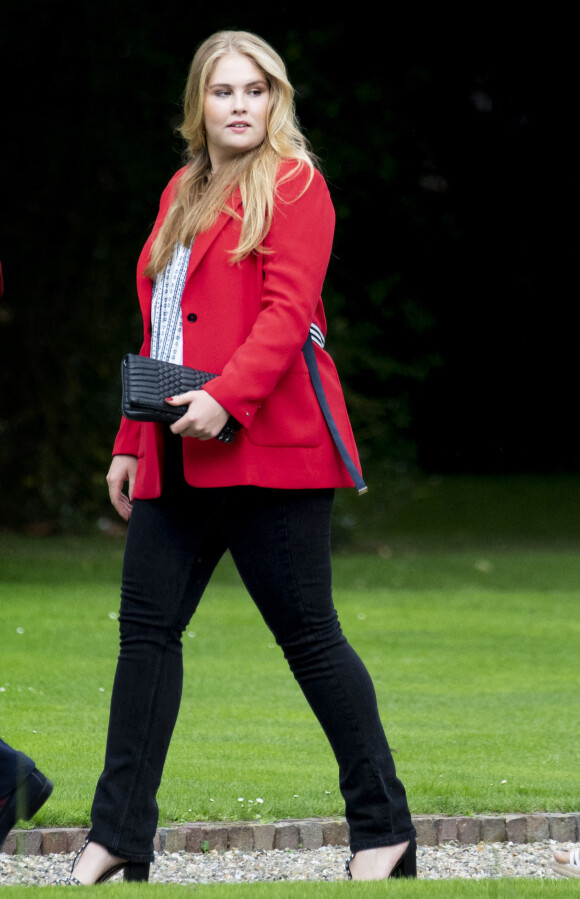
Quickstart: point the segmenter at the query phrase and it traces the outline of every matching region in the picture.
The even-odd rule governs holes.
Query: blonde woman
[[[315,395],[302,349],[311,333],[321,381],[335,425],[360,478],[357,452],[336,370],[324,347],[326,325],[321,293],[333,241],[334,213],[327,186],[296,123],[292,91],[282,59],[263,39],[246,32],[220,32],[207,39],[195,53],[186,87],[181,132],[189,147],[187,161],[163,191],[158,217],[138,262],[137,285],[144,325],[143,354],[219,374],[201,390],[166,399],[167,404],[188,406],[185,414],[172,426],[122,420],[107,481],[113,506],[129,524],[123,570],[120,619],[121,647],[112,699],[105,763],[94,797],[90,835],[68,883],[97,883],[124,869],[126,879],[147,880],[158,816],[156,795],[179,706],[182,676],[181,637],[221,556],[228,549],[251,596],[272,631],[335,753],[351,836],[352,857],[347,871],[354,880],[415,875],[415,835],[403,786],[397,777],[368,673],[342,633],[331,596],[330,523],[334,490],[354,485]],[[231,417],[241,426],[231,445],[214,439]]]

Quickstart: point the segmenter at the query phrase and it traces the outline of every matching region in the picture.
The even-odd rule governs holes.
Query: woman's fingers
[[[137,467],[137,457],[128,455],[115,455],[106,478],[108,486],[111,503],[122,518],[127,521],[131,515],[132,503]],[[128,483],[128,497],[123,491],[124,483]]]
[[[186,413],[176,422],[170,426],[172,432],[183,437],[193,437],[203,441],[211,439],[219,434],[228,420],[228,412],[214,399],[206,391],[191,391],[165,400],[168,404],[176,406],[188,404],[188,408]]]

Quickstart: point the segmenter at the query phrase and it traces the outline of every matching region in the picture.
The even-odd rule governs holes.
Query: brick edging
[[[183,851],[198,853],[213,850],[241,849],[246,850],[301,849],[316,849],[325,846],[349,846],[349,828],[344,818],[282,819],[274,823],[224,822],[213,823],[201,822],[158,828],[154,843],[154,850],[172,852]],[[480,842],[504,842],[521,843],[542,841],[552,839],[563,843],[580,841],[580,812],[561,814],[556,813],[510,814],[503,816],[451,816],[421,815],[413,816],[419,846],[434,846],[453,841],[465,844],[476,844]],[[1,851],[6,854],[39,855],[75,852],[81,847],[88,832],[88,828],[40,828],[27,830],[14,830],[8,836]]]

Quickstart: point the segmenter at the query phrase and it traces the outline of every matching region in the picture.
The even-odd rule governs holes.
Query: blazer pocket
[[[250,442],[258,446],[285,447],[319,447],[323,441],[325,424],[308,372],[289,372],[282,378],[273,392],[261,404],[247,433]]]

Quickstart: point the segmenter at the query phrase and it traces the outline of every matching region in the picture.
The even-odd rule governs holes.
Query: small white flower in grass
[[[17,626],[16,631],[18,634],[22,634],[24,633],[24,629],[22,627],[18,627]]]
[[[33,735],[34,734],[37,734],[37,731],[36,730],[32,730]]]
[[[115,620],[118,618],[117,612],[111,611],[108,616],[110,619]]]
[[[505,784],[507,783],[507,779],[503,779],[501,782],[501,784]]]
[[[105,688],[101,687],[99,688],[99,692],[105,692]]]
[[[192,631],[189,631],[187,635],[190,638],[194,638],[196,635],[196,633]]]
[[[214,802],[214,799],[212,798],[211,797],[209,801],[211,802]]]
[[[6,688],[4,687],[0,687],[0,692],[6,692]]]
[[[249,805],[250,804],[253,804],[254,801],[252,800],[248,800]]]
[[[299,794],[294,794],[294,798],[299,798]]]
[[[261,798],[257,798],[256,801],[256,802],[261,804],[265,801]]]
[[[238,802],[244,802],[244,798],[243,797],[239,797],[238,800]]]
[[[330,795],[330,792],[332,792],[327,790],[324,792],[328,795]]]

